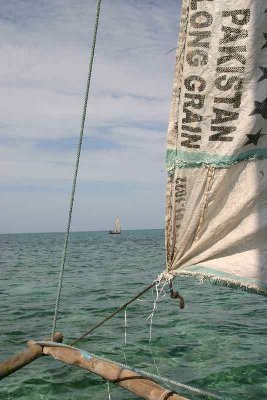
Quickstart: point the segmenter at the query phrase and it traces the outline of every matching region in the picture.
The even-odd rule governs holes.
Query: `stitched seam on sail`
[[[210,198],[210,192],[214,181],[215,169],[212,167],[208,167],[207,176],[207,178],[204,196],[204,204],[201,211],[199,220],[195,236],[193,242],[194,243],[199,239],[200,233],[205,221],[205,216],[206,216]]]
[[[242,152],[236,155],[223,155],[209,154],[204,152],[202,153],[188,152],[180,150],[175,153],[171,150],[167,150],[167,170],[169,174],[173,174],[175,169],[198,168],[205,166],[210,166],[215,168],[220,169],[228,168],[238,163],[245,162],[251,162],[259,160],[267,159],[267,148],[262,148],[260,149],[252,149],[245,152]]]

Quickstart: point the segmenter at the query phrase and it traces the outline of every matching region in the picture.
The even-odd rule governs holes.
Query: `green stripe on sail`
[[[248,278],[240,276],[230,273],[219,270],[215,268],[209,268],[199,265],[193,265],[182,269],[182,268],[175,271],[174,276],[191,276],[199,279],[202,281],[209,281],[216,285],[220,285],[234,288],[238,288],[247,291],[267,296],[267,284],[257,279]]]
[[[174,150],[168,149],[166,159],[167,166],[167,170],[170,171],[176,168],[182,169],[187,168],[192,168],[204,166],[210,166],[216,168],[227,168],[237,163],[244,161],[262,160],[267,158],[267,149],[263,148],[258,149],[253,149],[234,155],[214,155],[203,152],[191,152],[180,150]]]

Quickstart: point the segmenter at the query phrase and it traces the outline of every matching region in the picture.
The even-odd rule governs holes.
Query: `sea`
[[[100,356],[126,364],[220,396],[224,399],[245,399],[262,400],[267,399],[267,298],[262,296],[198,281],[191,278],[179,278],[174,285],[185,299],[185,309],[180,311],[177,301],[170,298],[167,287],[162,291],[156,303],[157,292],[151,290],[122,312],[79,343],[77,347]],[[64,276],[57,326],[57,330],[64,334],[65,344],[69,343],[139,292],[163,271],[165,264],[164,231],[160,230],[123,231],[121,235],[110,235],[106,232],[79,232],[71,233]],[[24,349],[28,339],[40,340],[51,334],[52,324],[64,238],[64,233],[0,234],[0,362]],[[0,382],[0,399],[43,400],[111,400],[133,400],[138,398],[114,384],[109,384],[101,378],[77,367],[65,365],[49,357],[43,357]],[[209,398],[175,386],[169,386],[185,397],[194,400]],[[151,316],[154,308],[154,312],[151,324]]]

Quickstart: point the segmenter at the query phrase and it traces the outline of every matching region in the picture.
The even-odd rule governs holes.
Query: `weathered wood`
[[[128,369],[124,369],[117,365],[94,357],[88,353],[81,350],[67,347],[44,347],[43,352],[62,362],[80,367],[94,373],[111,382],[115,383],[133,393],[141,398],[148,400],[163,400],[167,398],[170,400],[189,400],[177,394],[170,394],[170,390],[164,388],[153,381],[145,378]]]
[[[22,368],[33,361],[44,355],[43,351],[41,346],[37,345],[34,341],[29,341],[27,344],[29,348],[17,355],[5,361],[0,363],[0,380],[4,378],[18,370]],[[60,332],[56,332],[54,336],[54,342],[63,342],[63,336]]]

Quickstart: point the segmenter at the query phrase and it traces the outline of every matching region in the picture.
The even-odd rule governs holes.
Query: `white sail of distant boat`
[[[115,228],[114,230],[110,230],[109,233],[112,234],[120,234],[121,232],[121,224],[119,219],[118,216],[115,220]]]
[[[115,221],[115,231],[117,234],[121,233],[121,224],[119,218],[117,217]]]

